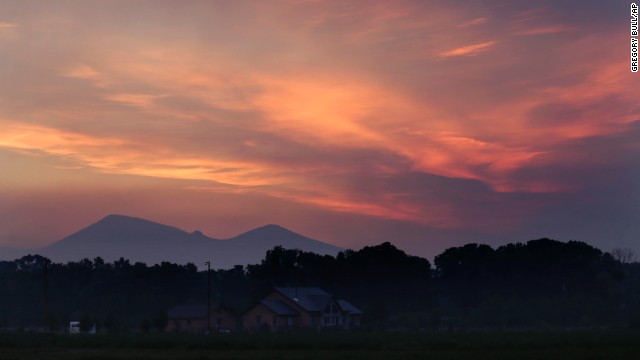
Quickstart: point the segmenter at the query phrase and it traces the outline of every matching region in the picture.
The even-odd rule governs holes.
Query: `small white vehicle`
[[[79,334],[80,332],[80,322],[78,321],[71,321],[69,324],[69,333],[72,334]]]
[[[80,326],[80,321],[71,321],[69,324],[69,333],[72,334],[79,334],[81,333]],[[96,329],[95,324],[89,329],[88,333],[90,334],[94,334],[96,333]]]

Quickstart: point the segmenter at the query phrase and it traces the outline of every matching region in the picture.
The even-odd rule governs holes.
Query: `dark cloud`
[[[612,95],[584,104],[578,104],[567,102],[562,103],[555,102],[539,105],[530,109],[527,116],[531,126],[535,127],[540,126],[561,126],[566,124],[570,124],[596,122],[604,123],[609,119],[619,119],[624,117],[632,110],[637,107],[637,103],[630,99],[621,97],[620,95]]]

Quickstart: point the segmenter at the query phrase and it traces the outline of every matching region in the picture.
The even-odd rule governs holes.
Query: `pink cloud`
[[[0,22],[0,30],[3,29],[10,29],[18,27],[18,25],[14,23]]]
[[[554,34],[571,31],[574,29],[568,26],[560,25],[552,25],[550,26],[535,27],[533,28],[515,32],[515,35],[524,35],[528,36],[543,35]]]
[[[580,27],[544,8],[521,13],[518,6],[462,8],[442,2],[383,1],[343,2],[330,1],[255,3],[239,1],[194,3],[179,10],[161,1],[152,10],[142,3],[132,3],[127,11],[104,4],[94,7],[78,4],[59,10],[44,4],[24,10],[37,30],[54,20],[65,25],[34,32],[30,39],[8,43],[4,61],[11,70],[0,85],[1,119],[0,147],[40,156],[65,171],[173,180],[192,191],[260,196],[326,211],[440,227],[486,228],[500,222],[483,213],[481,204],[498,202],[511,195],[565,193],[580,188],[557,175],[519,176],[529,170],[557,166],[549,161],[563,144],[627,131],[639,113],[629,90],[635,86],[619,53],[627,48],[626,39],[610,36],[613,30],[576,34],[571,38],[533,35],[564,33]],[[395,183],[416,178],[434,180],[433,187],[415,185],[404,194]],[[463,199],[456,197],[464,186],[475,190]],[[461,187],[443,193],[442,188],[454,183]],[[505,222],[510,224],[531,214],[525,213]],[[380,184],[365,192],[362,183]],[[499,207],[499,214],[510,214],[509,206]],[[598,104],[615,101],[615,109]]]
[[[467,27],[476,26],[486,24],[488,21],[489,20],[485,17],[481,17],[479,18],[475,18],[460,25],[458,26],[463,28]]]
[[[439,53],[438,56],[446,58],[450,57],[465,56],[474,56],[479,54],[488,50],[492,47],[498,42],[495,41],[489,41],[465,46],[456,48],[446,51]]]

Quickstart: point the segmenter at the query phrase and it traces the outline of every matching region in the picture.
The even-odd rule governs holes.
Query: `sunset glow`
[[[639,76],[628,71],[627,2],[532,2],[472,1],[461,4],[444,1],[162,1],[56,2],[0,1],[0,162],[6,175],[0,178],[0,246],[39,247],[111,213],[134,215],[223,238],[271,222],[342,247],[360,246],[388,239],[416,254],[430,256],[447,246],[467,242],[523,241],[543,236],[586,241],[603,248],[638,247],[640,200],[640,105],[637,94]]]

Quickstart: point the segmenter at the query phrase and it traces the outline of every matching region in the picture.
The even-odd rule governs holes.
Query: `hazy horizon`
[[[247,229],[229,237],[219,237],[214,234],[209,234],[197,229],[191,230],[181,228],[170,224],[166,224],[155,221],[152,219],[146,219],[125,214],[109,214],[104,217],[100,218],[95,221],[89,223],[84,226],[73,231],[62,238],[54,240],[45,244],[44,247],[51,245],[64,238],[71,236],[80,231],[84,230],[112,217],[130,218],[131,219],[140,220],[144,222],[148,222],[164,226],[177,229],[189,234],[201,234],[213,240],[217,240],[221,241],[232,240],[233,238],[246,233],[260,229],[274,226],[279,227],[281,226],[277,224],[263,224]],[[28,250],[36,250],[42,247],[32,248],[26,248],[9,246],[7,247]],[[290,229],[282,227],[283,229],[295,232]]]
[[[446,1],[319,0],[258,2],[246,1],[63,1],[32,3],[0,0],[0,215],[0,247],[41,248],[111,214],[125,214],[224,239],[265,224],[277,224],[301,234],[344,248],[359,248],[388,241],[411,254],[430,258],[447,248],[471,242],[495,245],[541,238],[582,241],[606,251],[618,247],[640,251],[640,191],[640,103],[637,97],[638,74],[629,71],[629,1],[470,1],[463,4]]]
[[[191,230],[185,229],[166,223],[162,223],[157,221],[124,214],[108,214],[106,216],[89,223],[59,238],[47,243],[42,246],[33,248],[26,248],[18,246],[6,246],[7,249],[24,250],[41,250],[89,229],[113,217],[136,220],[145,223],[150,223],[169,228],[176,229],[190,235],[198,234],[215,241],[229,241],[246,234],[266,228],[275,227],[283,229],[313,240],[322,242],[331,245],[331,244],[320,239],[314,238],[277,224],[262,224],[246,229],[227,237],[221,237],[204,232],[198,229]],[[542,237],[533,239],[508,241],[492,246],[497,249],[500,245],[520,243],[525,243],[531,240],[537,240],[548,237]],[[417,255],[426,258],[431,261],[436,254],[414,254],[409,250],[408,255]],[[384,241],[390,243],[403,251],[405,250],[400,246],[398,241]],[[376,246],[382,243],[370,243],[362,246]],[[451,245],[453,247],[460,245],[466,245],[467,243]],[[352,250],[360,250],[360,248],[349,248]],[[611,249],[599,249],[606,252]],[[570,240],[560,240],[558,241],[565,242]],[[119,229],[126,231],[126,227]],[[0,249],[4,246],[0,245]]]

